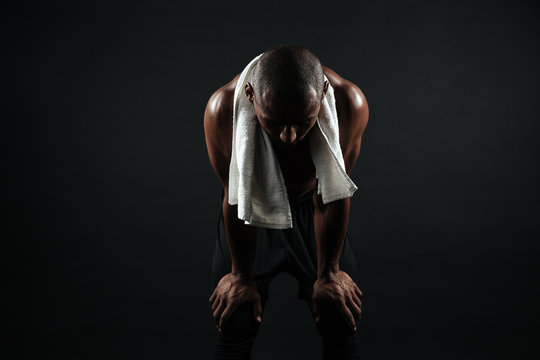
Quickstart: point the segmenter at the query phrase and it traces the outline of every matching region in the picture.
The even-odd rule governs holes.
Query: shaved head
[[[281,45],[267,50],[259,59],[252,73],[251,83],[256,97],[262,99],[265,92],[275,98],[287,98],[291,99],[304,97],[307,92],[315,91],[317,97],[322,96],[324,85],[324,75],[322,67],[318,57],[305,48],[299,46],[289,45]]]
[[[330,82],[324,80],[324,74],[322,66],[318,58],[308,50],[300,46],[280,45],[266,51],[259,59],[252,72],[251,81],[244,85],[246,96],[253,105],[259,124],[266,132],[275,145],[282,148],[291,148],[302,142],[302,141],[316,124],[323,100]]]

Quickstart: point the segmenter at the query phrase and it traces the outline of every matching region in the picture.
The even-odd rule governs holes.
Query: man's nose
[[[289,144],[293,143],[296,139],[296,130],[294,126],[285,126],[283,130],[281,131],[280,138],[283,142]]]

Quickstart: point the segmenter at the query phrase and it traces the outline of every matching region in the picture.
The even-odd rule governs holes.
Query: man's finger
[[[355,293],[356,293],[358,297],[362,297],[363,293],[362,292],[356,285],[355,283]]]
[[[348,303],[349,309],[353,312],[355,320],[355,321],[359,321],[361,317],[361,309],[355,302],[353,298],[349,298]]]
[[[320,313],[318,301],[314,300],[312,300],[313,313],[314,317],[314,321],[317,323],[319,323],[320,319]]]
[[[214,302],[211,307],[212,311],[213,313],[222,301],[221,298],[216,298]]]
[[[209,300],[209,302],[213,303],[215,299],[215,298],[217,295],[217,289],[215,289],[212,294]]]
[[[352,314],[348,308],[344,301],[341,301],[338,306],[342,314],[345,318],[345,319],[349,324],[353,330],[356,330],[356,326],[354,318]]]
[[[231,305],[229,303],[221,315],[221,318],[219,322],[219,329],[222,329],[223,325],[227,322],[231,315],[233,310]]]
[[[352,296],[355,303],[360,309],[362,305],[362,304],[361,300],[359,298],[354,291],[353,293],[352,291]]]
[[[226,301],[220,301],[220,303],[213,313],[213,316],[216,321],[216,323],[219,323],[221,316],[224,310],[226,305]]]
[[[259,298],[255,301],[254,306],[254,317],[257,322],[261,322],[262,320],[262,308],[261,299]]]

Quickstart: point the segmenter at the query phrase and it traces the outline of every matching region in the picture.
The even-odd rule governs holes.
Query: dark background
[[[358,162],[351,176],[359,188],[353,197],[349,232],[361,275],[359,284],[364,293],[364,316],[360,328],[364,359],[534,359],[538,354],[540,292],[537,286],[539,225],[538,154],[540,75],[539,8],[534,1],[330,1],[327,5],[286,1],[118,3],[109,2],[61,3],[53,1],[38,5],[23,2],[16,8],[3,10],[4,59],[9,61],[6,78],[12,78],[3,124],[5,199],[10,211],[4,217],[10,240],[3,253],[3,269],[13,290],[3,296],[16,302],[7,315],[15,320],[6,342],[23,358],[47,355],[57,359],[210,359],[217,334],[209,308],[211,261],[222,189],[208,161],[203,132],[203,112],[211,92],[231,80],[254,57],[273,45],[288,43],[303,45],[319,56],[322,62],[363,89],[370,107],[370,118]],[[296,299],[295,279],[284,273],[273,282],[263,324],[254,349],[255,359],[320,359],[320,342],[306,305]]]

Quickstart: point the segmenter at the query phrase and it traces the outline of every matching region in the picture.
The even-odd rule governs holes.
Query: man
[[[341,77],[331,69],[321,65],[317,57],[303,47],[283,45],[268,50],[260,58],[253,71],[252,82],[242,84],[246,96],[254,108],[258,123],[270,138],[284,179],[293,217],[293,228],[281,230],[248,225],[238,218],[237,205],[229,205],[229,169],[232,149],[234,93],[240,74],[213,94],[209,100],[204,115],[204,124],[207,147],[211,163],[223,186],[222,205],[213,268],[214,290],[209,300],[219,333],[215,354],[216,359],[236,358],[249,359],[252,346],[260,325],[265,304],[269,297],[268,284],[279,272],[288,271],[299,281],[299,298],[306,300],[323,341],[323,354],[325,359],[358,359],[356,324],[361,315],[361,293],[355,282],[356,266],[347,233],[350,204],[350,197],[324,204],[316,190],[317,178],[308,142],[321,110],[321,105],[329,86],[326,76],[334,90],[339,129],[339,143],[348,176],[351,172],[359,153],[362,135],[368,120],[368,108],[364,95],[357,86]]]

